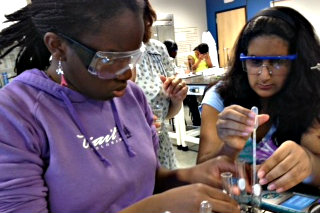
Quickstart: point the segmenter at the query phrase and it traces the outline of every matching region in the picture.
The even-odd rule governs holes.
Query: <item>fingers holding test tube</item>
[[[174,188],[161,193],[157,194],[161,203],[160,206],[165,210],[169,211],[173,213],[175,212],[202,213],[216,212],[217,213],[240,213],[240,209],[237,202],[231,198],[231,197],[224,193],[220,189],[206,185],[207,184],[196,183]],[[181,196],[182,194],[188,196]],[[167,201],[170,200],[170,202]]]

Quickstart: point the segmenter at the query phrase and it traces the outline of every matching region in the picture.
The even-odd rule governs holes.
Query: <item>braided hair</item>
[[[0,32],[0,60],[16,48],[20,47],[15,64],[15,72],[19,74],[28,69],[37,68],[44,71],[49,65],[50,53],[44,43],[43,38],[46,32],[52,32],[57,33],[62,32],[75,38],[81,38],[82,34],[93,32],[98,32],[103,22],[121,13],[122,10],[129,9],[137,14],[143,7],[144,2],[139,0],[32,0],[32,3],[13,13],[5,16],[7,20],[4,22],[15,22]]]

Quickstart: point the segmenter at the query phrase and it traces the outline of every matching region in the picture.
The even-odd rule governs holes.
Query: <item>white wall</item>
[[[13,23],[2,23],[7,19],[3,16],[9,14],[10,14],[23,7],[27,5],[27,1],[25,0],[6,0],[8,1],[1,0],[0,7],[0,30],[12,24]],[[0,73],[3,72],[7,72],[9,77],[15,75],[15,73],[13,72],[15,60],[17,52],[17,48],[16,50],[12,52],[3,59],[1,60],[0,65]]]
[[[4,16],[5,15],[10,14],[15,11],[27,5],[27,1],[25,0],[10,0],[4,1],[6,0],[1,0],[0,7],[0,30],[10,25],[10,23],[2,23],[6,20]]]
[[[207,31],[207,27],[206,4],[206,0],[150,0],[153,7],[157,13],[174,14],[174,24],[175,28],[197,27],[198,31],[199,41],[201,41],[202,32]]]
[[[206,0],[150,0],[151,3],[157,14],[174,14],[175,39],[179,49],[177,57],[177,63],[179,66],[187,63],[187,57],[198,44],[201,43],[202,33],[207,31]]]
[[[311,23],[315,29],[316,32],[319,37],[320,37],[320,21],[319,17],[320,5],[320,1],[318,0],[283,0],[279,1],[274,1],[276,2],[272,3],[271,4],[272,7],[274,3],[275,6],[286,6],[294,8],[307,18]]]
[[[186,52],[184,49],[190,50],[194,48],[198,44],[201,42],[201,38],[202,32],[207,31],[206,1],[207,0],[150,0],[153,7],[157,13],[170,14],[174,14],[174,27],[179,29],[186,28],[197,28],[197,32],[198,34],[186,49],[180,42],[179,48],[178,57],[186,58],[186,56],[182,55]],[[8,1],[1,0],[0,7],[0,30],[8,26],[8,24],[1,23],[5,20],[4,15],[9,14],[25,6],[28,0],[6,0]]]

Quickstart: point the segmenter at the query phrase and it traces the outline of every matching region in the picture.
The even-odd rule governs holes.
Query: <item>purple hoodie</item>
[[[78,212],[89,213],[116,212],[148,196],[152,195],[155,181],[155,172],[158,165],[156,153],[158,142],[150,108],[142,91],[133,83],[128,80],[128,85],[124,96],[107,101],[99,101],[90,99],[77,92],[61,86],[52,81],[41,71],[35,69],[24,72],[0,91],[0,212],[49,212],[74,213]]]

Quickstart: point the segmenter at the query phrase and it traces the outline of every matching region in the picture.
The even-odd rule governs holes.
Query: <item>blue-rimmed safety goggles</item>
[[[257,74],[257,75],[261,74],[262,70],[263,67],[267,67],[270,75],[278,74],[282,74],[286,73],[287,69],[283,69],[285,68],[289,65],[291,61],[296,59],[297,55],[296,54],[292,55],[276,56],[247,56],[242,53],[240,55],[240,61],[242,61],[243,70],[247,72],[249,74]],[[264,60],[265,61],[269,62],[266,64],[264,64]]]

